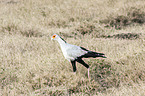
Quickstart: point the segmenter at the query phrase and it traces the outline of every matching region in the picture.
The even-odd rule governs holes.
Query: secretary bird
[[[105,54],[92,51],[90,51],[82,47],[74,45],[67,43],[63,38],[62,39],[59,35],[55,34],[51,37],[51,40],[57,40],[60,45],[62,52],[65,58],[70,62],[71,62],[73,68],[73,72],[76,72],[76,62],[78,62],[84,66],[88,69],[88,79],[89,77],[89,65],[85,63],[82,59],[83,58],[87,58],[91,57],[95,58],[98,57],[107,58],[104,56]]]

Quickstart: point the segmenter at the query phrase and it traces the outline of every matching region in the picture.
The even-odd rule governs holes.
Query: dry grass
[[[71,96],[86,95],[111,96],[122,96],[126,95],[135,96],[143,96],[145,93],[145,33],[145,1],[143,0],[95,0],[47,0],[0,0],[0,70],[0,95],[7,96],[17,96],[22,95],[27,96],[66,95],[73,95]],[[76,74],[73,74],[71,64],[63,57],[58,43],[50,40],[50,36],[54,33],[61,35],[69,43],[79,45],[91,50],[105,53],[108,59],[84,59],[90,66],[91,81],[89,82],[87,75],[87,70],[79,64],[77,66],[78,69]]]

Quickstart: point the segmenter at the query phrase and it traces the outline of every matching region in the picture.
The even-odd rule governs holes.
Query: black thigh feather
[[[80,63],[88,69],[89,67],[89,65],[85,63],[82,59],[83,58],[77,58],[76,61]]]
[[[71,63],[73,68],[73,72],[76,72],[76,61],[74,60],[75,61],[71,61]]]
[[[76,72],[76,61],[83,65],[84,66],[88,69],[89,67],[89,65],[85,63],[82,59],[83,58],[78,58],[72,61],[71,62],[73,68],[73,72]]]

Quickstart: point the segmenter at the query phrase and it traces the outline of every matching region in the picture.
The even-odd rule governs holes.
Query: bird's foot
[[[75,76],[76,74],[76,72],[72,72],[74,73]]]

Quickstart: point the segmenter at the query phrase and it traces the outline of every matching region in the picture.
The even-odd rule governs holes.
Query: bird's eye
[[[52,38],[55,38],[56,36],[57,35],[53,35]]]

